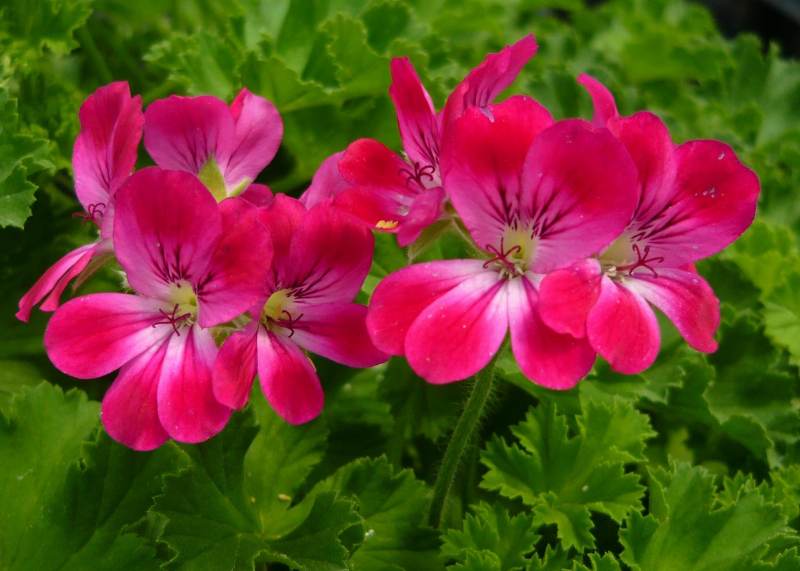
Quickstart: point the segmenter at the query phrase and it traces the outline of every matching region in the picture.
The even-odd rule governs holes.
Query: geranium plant
[[[15,2],[0,10],[0,130],[0,233],[5,253],[6,322],[0,359],[0,568],[17,569],[581,570],[800,569],[800,279],[798,187],[800,67],[751,37],[723,40],[706,11],[683,0],[503,3],[484,0],[426,5],[407,0],[309,4],[301,1],[122,5],[105,1],[47,0],[33,7]]]

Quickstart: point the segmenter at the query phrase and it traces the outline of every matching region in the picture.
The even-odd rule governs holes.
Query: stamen
[[[416,182],[420,187],[424,188],[424,184],[423,179],[427,177],[428,181],[433,181],[434,177],[435,167],[431,165],[426,165],[422,166],[417,162],[412,162],[413,172],[408,168],[401,168],[398,173],[406,175],[406,186],[409,187],[412,181]]]
[[[281,319],[276,321],[277,324],[290,330],[289,338],[293,337],[295,332],[294,327],[295,324],[300,321],[304,314],[300,313],[297,317],[293,317],[291,313],[286,310],[282,310],[280,315],[286,315],[286,320]]]
[[[654,268],[650,264],[662,263],[665,258],[661,256],[650,258],[650,246],[645,246],[643,253],[637,244],[633,244],[632,248],[637,257],[636,262],[616,269],[623,271],[628,271],[628,275],[632,275],[635,270],[642,267],[651,272],[654,278],[659,278],[658,274]]]
[[[82,223],[84,224],[92,222],[97,222],[98,218],[102,218],[106,207],[105,203],[100,202],[98,203],[92,203],[88,205],[85,212],[76,212],[72,214],[73,217],[82,219]]]
[[[171,325],[175,333],[180,337],[179,327],[183,322],[192,316],[191,312],[180,315],[176,315],[179,309],[179,304],[175,304],[171,312],[168,312],[162,309],[159,309],[159,313],[166,319],[152,323],[152,327],[156,327],[158,325]]]
[[[486,244],[485,250],[495,255],[484,263],[483,268],[488,269],[490,265],[496,262],[500,262],[505,268],[507,270],[513,274],[517,272],[517,268],[515,263],[507,259],[511,254],[520,253],[522,249],[520,245],[516,245],[505,251],[504,241],[504,237],[501,237],[499,250],[490,244]]]

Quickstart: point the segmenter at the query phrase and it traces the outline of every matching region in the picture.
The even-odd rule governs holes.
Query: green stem
[[[496,357],[481,371],[475,375],[471,391],[462,413],[456,425],[446,449],[435,483],[429,514],[429,524],[434,527],[440,528],[447,497],[453,483],[462,458],[480,421],[492,390]]]
[[[78,30],[78,34],[81,46],[84,48],[96,71],[99,75],[102,82],[107,84],[113,81],[113,75],[108,67],[104,58],[99,51],[89,30],[87,24],[82,27]]]

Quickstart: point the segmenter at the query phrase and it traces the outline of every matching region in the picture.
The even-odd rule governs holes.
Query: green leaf
[[[439,543],[437,534],[423,524],[429,500],[427,486],[415,478],[410,470],[403,470],[396,473],[386,458],[357,460],[337,470],[333,475],[316,486],[314,491],[334,491],[343,496],[352,498],[356,503],[359,514],[363,519],[363,540],[352,556],[351,565],[354,570],[369,570],[373,569],[394,570],[413,569],[422,571],[442,569],[436,558]]]
[[[659,469],[651,471],[650,515],[644,516],[635,511],[628,517],[619,535],[625,548],[621,556],[624,562],[636,568],[651,570],[693,569],[698,571],[746,568],[762,556],[767,543],[783,531],[786,521],[777,506],[766,502],[761,494],[754,490],[744,491],[734,505],[721,506],[715,496],[716,491],[712,477],[704,469],[677,463],[670,472]]]
[[[186,449],[192,460],[191,465],[178,475],[166,477],[163,494],[155,498],[153,513],[164,518],[164,527],[159,539],[174,551],[172,564],[183,569],[234,568],[253,569],[256,562],[279,562],[295,569],[330,570],[344,567],[348,553],[338,536],[360,522],[351,502],[337,498],[332,492],[308,495],[302,502],[288,509],[280,506],[277,491],[283,489],[291,493],[302,482],[288,482],[292,476],[302,476],[308,464],[299,460],[300,468],[272,464],[285,457],[286,449],[274,457],[261,450],[254,457],[264,461],[257,474],[245,469],[245,456],[258,430],[250,412],[234,416],[229,425],[220,435],[203,444]],[[262,478],[262,470],[275,478],[274,487]],[[258,446],[262,448],[280,443],[280,439],[266,442],[262,439]],[[304,449],[302,438],[294,441],[298,448]],[[268,430],[262,436],[275,436],[276,430]],[[251,496],[253,489],[266,495]]]
[[[533,509],[537,524],[557,524],[559,537],[565,548],[574,547],[580,550],[593,547],[591,511],[604,513],[619,522],[632,510],[640,509],[640,499],[644,490],[637,475],[625,472],[625,464],[643,461],[644,442],[654,434],[646,417],[621,400],[608,402],[585,401],[583,413],[576,417],[577,430],[570,431],[565,417],[552,404],[541,404],[529,413],[525,420],[511,429],[519,444],[509,444],[496,437],[489,442],[481,458],[488,469],[480,485],[511,499],[518,498]]]
[[[10,226],[23,227],[25,220],[31,215],[30,207],[33,202],[36,185],[29,180],[30,176],[42,170],[51,170],[52,166],[46,156],[49,151],[47,141],[20,127],[17,111],[17,102],[9,98],[7,92],[0,88],[0,227]]]
[[[615,556],[611,553],[608,552],[602,555],[595,553],[588,554],[590,566],[587,566],[581,563],[575,562],[573,569],[575,571],[622,571],[619,563]]]
[[[533,552],[539,537],[535,531],[533,516],[526,514],[511,516],[499,503],[492,506],[481,502],[473,508],[473,513],[466,516],[461,530],[449,530],[445,536],[441,554],[446,558],[454,560],[463,566],[455,565],[449,569],[471,569],[475,566],[470,564],[470,558],[479,558],[484,554],[493,554],[497,559],[493,561],[494,568],[504,571],[515,569],[523,569],[528,562],[528,556]]]
[[[66,54],[76,47],[73,35],[76,29],[84,23],[90,14],[91,0],[39,0],[33,3],[20,0],[10,0],[0,10],[0,40],[10,40],[11,46],[17,48],[24,47],[36,52],[47,48],[58,54]]]

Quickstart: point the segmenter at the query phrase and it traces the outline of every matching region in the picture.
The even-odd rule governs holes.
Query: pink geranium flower
[[[663,311],[693,348],[703,352],[714,352],[718,346],[713,337],[720,320],[719,303],[708,283],[694,270],[693,263],[722,250],[736,239],[751,223],[754,218],[759,191],[758,177],[740,162],[732,149],[720,141],[700,140],[674,145],[664,123],[652,113],[640,112],[628,117],[619,117],[613,95],[593,77],[583,75],[579,80],[591,94],[595,107],[594,122],[599,126],[607,126],[626,147],[636,163],[641,197],[632,219],[620,237],[596,259],[585,260],[571,268],[552,273],[542,281],[540,295],[540,311],[545,322],[556,330],[589,340],[593,348],[622,373],[637,373],[649,367],[658,355],[661,333],[650,303]]]
[[[462,81],[448,98],[444,108],[439,115],[408,57],[396,58],[391,61],[392,84],[389,91],[395,106],[405,157],[401,157],[379,142],[371,139],[361,139],[354,142],[342,153],[336,154],[324,163],[302,200],[309,206],[325,201],[332,201],[335,205],[356,215],[377,230],[396,233],[400,245],[405,246],[414,241],[425,228],[440,218],[445,195],[442,185],[440,167],[440,151],[445,131],[470,107],[486,108],[516,77],[521,69],[536,52],[537,45],[533,36],[526,37],[496,54],[491,54]]]
[[[152,167],[135,173],[117,193],[114,232],[115,253],[135,294],[101,293],[75,298],[56,310],[45,333],[45,347],[55,367],[69,375],[87,380],[121,370],[102,401],[102,421],[109,435],[137,451],[156,448],[169,438],[184,442],[200,442],[221,431],[231,412],[213,397],[211,376],[217,349],[210,327],[227,322],[251,307],[261,294],[270,259],[269,238],[258,221],[256,209],[237,199],[218,204],[194,175]]]
[[[388,357],[376,349],[371,342],[365,327],[366,307],[353,302],[370,268],[374,240],[369,230],[346,215],[327,206],[318,206],[307,211],[300,201],[278,194],[269,207],[261,210],[261,220],[270,231],[274,252],[271,274],[265,281],[260,300],[250,312],[252,320],[240,330],[233,333],[222,346],[215,368],[214,391],[219,401],[232,408],[241,408],[247,402],[254,376],[258,373],[263,392],[272,407],[287,421],[294,424],[307,422],[320,414],[324,398],[319,378],[305,350],[352,367],[369,367],[385,361]]]
[[[18,320],[27,321],[34,306],[42,302],[41,309],[47,311],[55,310],[66,287],[73,279],[98,267],[112,255],[111,235],[113,227],[114,197],[116,191],[125,181],[135,166],[138,145],[142,135],[143,116],[140,96],[132,97],[127,82],[115,82],[97,89],[82,105],[79,114],[81,129],[74,146],[72,159],[76,194],[84,210],[83,218],[99,227],[100,235],[97,241],[80,247],[68,253],[49,268],[19,301]]]
[[[385,278],[376,288],[371,301],[366,325],[377,347],[391,354],[405,355],[412,368],[423,378],[436,384],[457,381],[475,374],[489,363],[510,330],[512,351],[523,373],[541,385],[557,389],[570,388],[590,370],[596,355],[586,340],[550,330],[539,318],[537,284],[542,274],[565,267],[607,246],[627,224],[637,200],[635,168],[623,146],[607,131],[576,119],[554,123],[548,111],[530,98],[517,95],[498,105],[468,109],[454,124],[445,145],[442,160],[444,179],[450,199],[483,256],[478,259],[437,261],[409,266]]]
[[[230,105],[213,96],[184,97],[175,95],[156,101],[149,105],[145,112],[144,143],[149,154],[160,168],[184,171],[197,175],[218,200],[237,195],[245,191],[276,154],[283,136],[283,123],[277,110],[271,102],[243,88]]]

